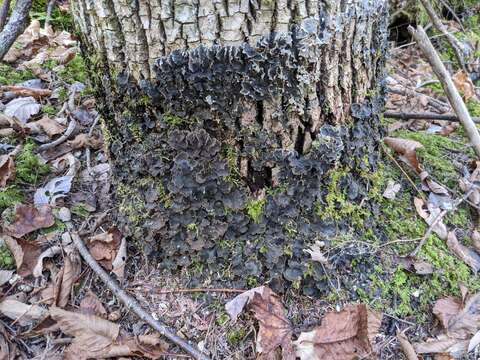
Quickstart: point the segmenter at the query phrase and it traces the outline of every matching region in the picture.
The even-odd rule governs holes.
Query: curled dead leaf
[[[416,150],[424,147],[421,143],[413,140],[396,138],[392,137],[384,137],[384,143],[397,153],[400,155],[400,159],[406,163],[411,167],[418,172],[421,171],[419,162],[417,157]]]
[[[15,239],[7,235],[2,236],[5,244],[12,254],[15,260],[17,272],[20,276],[25,277],[31,274],[37,262],[37,260],[40,254],[40,247],[34,242],[29,241],[21,239]]]
[[[293,334],[290,321],[286,318],[284,308],[276,294],[270,288],[266,287],[262,293],[255,292],[249,304],[249,308],[253,313],[255,317],[259,322],[259,329],[256,342],[256,347],[259,354],[258,359],[272,359],[278,348],[282,349],[282,359],[287,360],[295,360],[295,354],[291,337]]]
[[[463,97],[465,101],[467,101],[473,98],[476,98],[475,87],[472,81],[467,73],[463,70],[460,70],[452,76],[452,78],[453,82],[458,90],[463,93]]]
[[[414,197],[414,203],[417,213],[424,219],[426,223],[430,226],[435,223],[432,229],[433,232],[438,235],[441,239],[445,240],[447,238],[448,232],[446,225],[440,220],[437,220],[441,212],[441,209],[437,207],[430,203],[426,202],[422,199]]]
[[[120,232],[117,228],[110,228],[107,232],[96,235],[88,239],[87,245],[93,257],[104,267],[108,270],[113,270],[113,262],[115,259],[119,250],[122,240],[122,236]]]
[[[7,182],[8,181],[14,178],[15,174],[15,168],[14,159],[9,155],[1,155],[0,158],[0,188],[2,188],[6,186]]]
[[[50,315],[58,324],[62,332],[70,336],[74,337],[71,344],[65,351],[68,356],[73,356],[77,359],[85,359],[89,358],[102,359],[116,357],[141,356],[153,359],[160,357],[168,348],[166,344],[156,335],[145,335],[137,337],[129,336],[122,334],[119,325],[92,315],[86,315],[67,311],[54,307],[50,309]]]
[[[350,360],[363,357],[369,355],[372,351],[372,339],[377,334],[381,324],[381,315],[369,309],[363,304],[357,305],[349,305],[339,312],[330,312],[325,315],[321,325],[309,332],[303,332],[294,343],[296,347],[296,355],[302,360],[321,360],[325,359]]]
[[[450,250],[460,259],[470,266],[474,272],[478,272],[480,269],[480,256],[475,250],[465,246],[460,243],[457,238],[454,232],[450,231],[447,236],[447,245]]]
[[[13,223],[4,226],[5,233],[16,238],[20,238],[34,231],[54,225],[55,220],[53,216],[51,207],[47,205],[36,206],[20,204],[15,207],[15,217]]]

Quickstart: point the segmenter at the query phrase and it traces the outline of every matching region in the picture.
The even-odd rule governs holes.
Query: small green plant
[[[167,124],[171,126],[176,127],[180,126],[183,124],[187,123],[187,120],[184,119],[178,116],[176,116],[168,113],[163,115],[163,121]]]
[[[227,334],[227,342],[232,346],[238,345],[246,336],[247,334],[246,330],[243,328],[237,328],[239,329],[234,329],[230,330]]]
[[[16,185],[12,185],[6,187],[2,189],[0,189],[0,212],[16,204],[20,203],[24,200],[24,196],[22,191],[20,191]]]
[[[42,108],[42,112],[45,114],[52,115],[52,116],[56,115],[57,111],[55,107],[51,105],[43,105]]]
[[[13,269],[15,264],[15,262],[12,254],[6,245],[2,244],[4,245],[0,245],[0,269]]]
[[[2,63],[0,66],[0,85],[10,85],[35,78],[34,74],[29,70],[18,70],[7,64]]]
[[[220,326],[224,326],[230,319],[230,318],[227,313],[222,312],[221,314],[217,316],[216,321],[216,323]]]
[[[257,200],[252,199],[247,203],[246,208],[247,213],[249,216],[253,221],[258,223],[263,212],[264,207],[266,203],[266,199],[255,199]]]
[[[31,142],[27,142],[22,149],[18,155],[15,162],[16,168],[16,179],[24,182],[30,184],[36,184],[39,179],[43,176],[49,173],[50,169],[48,165],[42,163],[38,156],[34,152],[36,145]]]
[[[85,204],[83,203],[75,203],[70,209],[71,213],[80,217],[84,218],[88,217],[89,213]]]

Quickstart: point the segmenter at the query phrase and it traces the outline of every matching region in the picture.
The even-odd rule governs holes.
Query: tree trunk
[[[381,128],[378,115],[383,107],[382,81],[384,72],[388,18],[386,0],[154,0],[78,0],[73,2],[75,18],[94,83],[102,100],[103,126],[112,166],[121,224],[150,253],[155,253],[165,269],[185,267],[198,279],[234,281],[236,286],[254,285],[257,280],[270,280],[273,287],[282,287],[285,279],[311,294],[326,286],[322,263],[309,262],[310,255],[305,251],[318,240],[326,241],[339,234],[361,233],[368,220],[360,217],[370,206],[363,201],[368,196],[370,177],[376,166]]]

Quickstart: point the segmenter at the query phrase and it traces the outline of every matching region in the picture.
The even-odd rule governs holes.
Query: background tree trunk
[[[165,268],[187,267],[200,279],[238,281],[237,286],[252,285],[259,279],[272,281],[271,285],[281,287],[285,278],[298,286],[304,277],[304,290],[310,294],[325,287],[323,268],[319,263],[309,263],[306,251],[316,240],[327,240],[340,233],[360,233],[368,220],[359,216],[370,211],[363,201],[368,194],[371,173],[375,170],[381,133],[378,115],[383,106],[382,84],[387,36],[387,1],[341,0],[137,0],[78,0],[73,2],[75,18],[94,82],[103,106],[104,132],[110,154],[121,221],[132,236],[140,241],[147,253],[156,252]]]

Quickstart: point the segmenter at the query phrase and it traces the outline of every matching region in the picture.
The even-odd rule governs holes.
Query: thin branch
[[[107,286],[127,308],[135,313],[141,320],[146,322],[162,335],[170,340],[196,359],[205,360],[209,360],[209,358],[201,352],[194,346],[174,333],[174,331],[162,323],[152,317],[148,312],[144,310],[138,302],[124,291],[115,280],[111,278],[108,274],[97,262],[92,256],[87,248],[77,233],[72,231],[70,234],[73,241],[76,247],[85,261],[89,266],[100,278]]]
[[[422,27],[418,26],[416,30],[411,26],[409,26],[408,30],[416,40],[418,45],[428,60],[434,72],[440,81],[446,95],[451,105],[463,126],[478,157],[480,157],[480,136],[475,124],[472,119],[465,104],[446,69],[439,56]]]
[[[28,14],[32,4],[32,0],[18,0],[16,3],[9,20],[0,34],[0,61],[2,60],[14,42],[17,38],[23,31],[26,27],[27,23]]]
[[[0,9],[0,33],[4,29],[8,14],[10,7],[10,0],[4,0]]]
[[[477,187],[473,184],[469,189],[464,195],[463,197],[455,201],[451,209],[448,210],[444,209],[436,216],[419,243],[415,249],[410,253],[410,256],[416,256],[423,246],[428,239],[430,235],[433,231],[436,225],[445,217],[448,212],[452,212],[456,210],[460,204],[467,200],[471,194]]]
[[[451,114],[446,114],[424,113],[415,113],[393,112],[388,111],[384,113],[384,117],[387,118],[405,120],[417,119],[430,120],[438,120],[456,122],[460,122],[459,118],[455,115]],[[472,117],[472,122],[480,124],[480,117]]]
[[[38,147],[37,151],[41,152],[47,150],[56,146],[62,143],[68,139],[71,135],[75,129],[77,125],[76,121],[72,118],[64,134],[63,133],[60,137],[53,141],[49,143],[44,144]]]
[[[246,291],[247,290],[242,289],[222,288],[208,288],[176,289],[161,289],[154,287],[152,288],[146,287],[148,290],[153,292],[156,294],[162,294],[185,293],[189,293],[208,292],[231,293],[242,293]],[[137,290],[134,288],[129,288],[129,290]]]
[[[463,46],[452,34],[448,32],[447,28],[445,27],[433,8],[429,0],[420,0],[427,13],[434,25],[437,30],[444,34],[454,51],[456,57],[459,64],[462,68],[468,74],[465,64],[465,60],[464,56],[468,53]]]
[[[48,28],[50,21],[52,12],[56,4],[57,0],[49,0],[47,7],[45,20],[44,27],[46,29]]]

